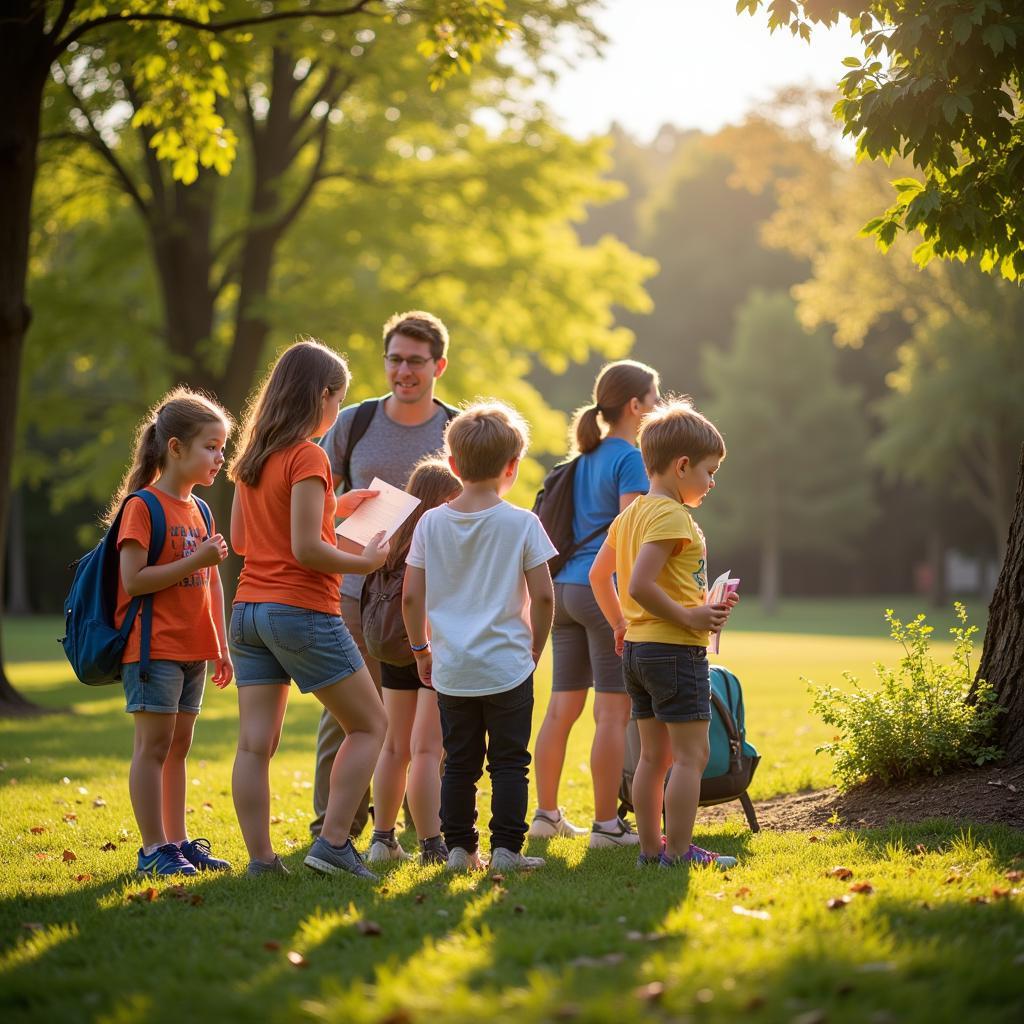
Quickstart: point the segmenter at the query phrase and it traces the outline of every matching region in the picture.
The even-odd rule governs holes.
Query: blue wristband
[[[426,640],[421,646],[414,645],[410,643],[410,648],[414,653],[418,653],[424,651],[429,647],[430,641]]]

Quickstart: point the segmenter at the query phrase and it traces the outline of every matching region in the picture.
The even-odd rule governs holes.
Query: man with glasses
[[[392,316],[383,327],[384,363],[389,395],[345,407],[321,443],[329,457],[335,482],[344,491],[368,488],[374,476],[403,489],[416,462],[442,448],[445,428],[458,411],[434,398],[435,383],[444,373],[447,363],[448,331],[440,319],[426,311],[410,311]],[[315,817],[310,827],[314,836],[319,835],[327,803],[331,767],[344,735],[334,716],[324,711],[318,733],[313,801]],[[341,614],[364,658],[379,691],[381,685],[379,663],[367,655],[360,620],[360,598],[363,576],[345,575],[341,591]],[[351,835],[358,836],[364,828],[369,816],[369,795],[368,791],[354,817]]]

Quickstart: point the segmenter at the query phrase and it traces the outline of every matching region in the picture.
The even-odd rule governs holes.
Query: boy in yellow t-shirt
[[[624,678],[640,733],[641,755],[631,787],[641,848],[637,863],[668,867],[685,864],[732,867],[737,860],[695,847],[691,842],[702,776],[709,755],[710,681],[707,653],[709,631],[721,629],[738,597],[733,593],[724,604],[706,605],[707,575],[704,537],[688,509],[698,507],[714,486],[714,475],[726,453],[721,433],[686,400],[675,400],[655,409],[641,425],[639,441],[651,488],[616,517],[589,574],[597,603],[613,628],[623,659]],[[663,805],[666,819],[666,841],[660,839]],[[612,576],[617,573],[618,593]]]

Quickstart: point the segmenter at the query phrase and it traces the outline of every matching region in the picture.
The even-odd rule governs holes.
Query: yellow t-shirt
[[[642,544],[655,541],[676,540],[676,545],[658,576],[657,583],[673,600],[686,607],[695,607],[704,603],[707,589],[706,547],[703,534],[685,506],[668,498],[644,494],[616,517],[608,532],[608,543],[615,551],[616,569],[620,601],[627,624],[626,640],[637,642],[658,642],[707,647],[709,638],[708,631],[695,631],[654,616],[630,597],[629,588],[631,573]]]

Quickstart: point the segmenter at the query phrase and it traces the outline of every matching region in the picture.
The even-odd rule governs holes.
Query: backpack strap
[[[154,565],[159,557],[166,539],[166,518],[160,501],[149,491],[144,489],[132,493],[131,497],[137,497],[143,500],[149,511],[151,522],[151,535],[146,565]],[[141,623],[139,676],[142,681],[148,680],[152,627],[153,593],[141,597]],[[209,526],[208,509],[203,515]],[[196,499],[202,513],[202,503],[200,499]]]
[[[352,490],[351,471],[351,457],[356,446],[366,433],[376,413],[378,406],[382,404],[389,395],[364,400],[357,407],[350,428],[346,448],[340,463],[340,480],[344,491]],[[433,403],[444,410],[447,423],[460,414],[458,409],[434,397]]]
[[[208,504],[204,500],[193,494],[192,497],[202,516],[206,526],[207,536],[203,540],[208,539],[212,534],[212,514]]]

